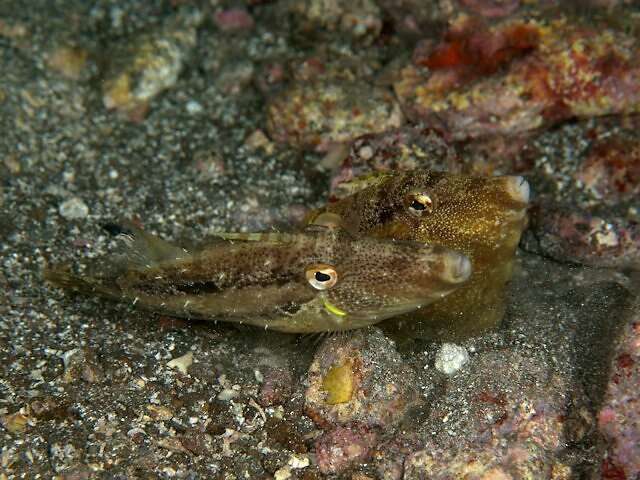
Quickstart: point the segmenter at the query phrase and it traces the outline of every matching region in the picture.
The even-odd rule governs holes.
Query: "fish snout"
[[[530,199],[530,186],[526,179],[522,176],[504,176],[505,188],[510,197],[515,201],[521,203],[527,204]]]
[[[472,273],[472,267],[471,262],[466,255],[453,251],[446,252],[444,259],[444,264],[443,279],[449,283],[456,284],[462,283],[468,280]]]

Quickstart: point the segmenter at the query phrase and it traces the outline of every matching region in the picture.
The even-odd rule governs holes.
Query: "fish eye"
[[[337,271],[333,266],[326,264],[315,264],[307,267],[305,274],[307,280],[312,287],[318,290],[326,290],[332,287],[337,283],[338,277]]]
[[[413,192],[408,194],[406,198],[406,205],[410,213],[417,216],[421,216],[432,213],[434,208],[434,202],[432,198],[428,193],[424,192]]]

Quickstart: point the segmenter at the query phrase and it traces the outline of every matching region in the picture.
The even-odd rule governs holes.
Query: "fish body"
[[[133,227],[124,238],[128,246],[124,260],[112,261],[116,268],[106,269],[99,268],[84,275],[77,275],[60,268],[49,269],[45,276],[51,283],[66,288],[128,301],[146,309],[182,317],[247,324],[290,333],[304,333],[349,330],[373,324],[390,317],[412,311],[441,298],[463,284],[470,276],[470,262],[465,256],[444,247],[372,238],[356,238],[341,229],[315,226],[299,233],[221,234],[215,242],[196,250],[186,251]]]
[[[530,195],[529,184],[520,176],[482,177],[427,170],[408,171],[376,173],[358,178],[343,188],[348,194],[311,215],[308,220],[312,223],[334,223],[357,237],[370,236],[378,238],[417,241],[430,245],[440,245],[465,254],[471,261],[473,274],[465,285],[448,296],[419,311],[403,317],[412,320],[403,323],[417,335],[455,339],[480,333],[499,324],[504,314],[504,288],[511,276],[515,251],[527,222],[526,213]]]

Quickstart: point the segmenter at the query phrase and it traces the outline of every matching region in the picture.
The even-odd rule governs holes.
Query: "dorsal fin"
[[[249,233],[235,232],[214,232],[212,235],[226,240],[242,242],[258,242],[279,244],[292,242],[295,238],[295,234],[276,232]]]
[[[127,248],[126,256],[135,266],[145,268],[150,268],[155,266],[160,263],[167,261],[174,261],[189,256],[189,252],[181,247],[172,244],[156,236],[146,232],[132,222],[127,220],[117,225],[110,225],[108,230],[112,233],[117,233],[117,237],[123,240]],[[119,227],[119,230],[114,227]]]
[[[342,217],[336,213],[328,212],[321,212],[311,220],[305,228],[306,231],[316,231],[326,229],[342,229]]]

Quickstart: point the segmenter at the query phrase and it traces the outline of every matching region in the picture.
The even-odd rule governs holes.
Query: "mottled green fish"
[[[116,267],[106,270],[94,269],[85,275],[77,275],[59,267],[48,270],[44,276],[53,284],[70,289],[130,301],[143,308],[176,316],[248,324],[285,332],[302,333],[348,330],[367,326],[393,316],[412,311],[443,297],[464,283],[471,274],[470,263],[466,256],[444,247],[425,245],[419,242],[353,237],[342,229],[313,226],[300,233],[220,234],[218,240],[196,251],[187,251],[133,227],[123,237],[129,246],[125,261],[109,262]]]

